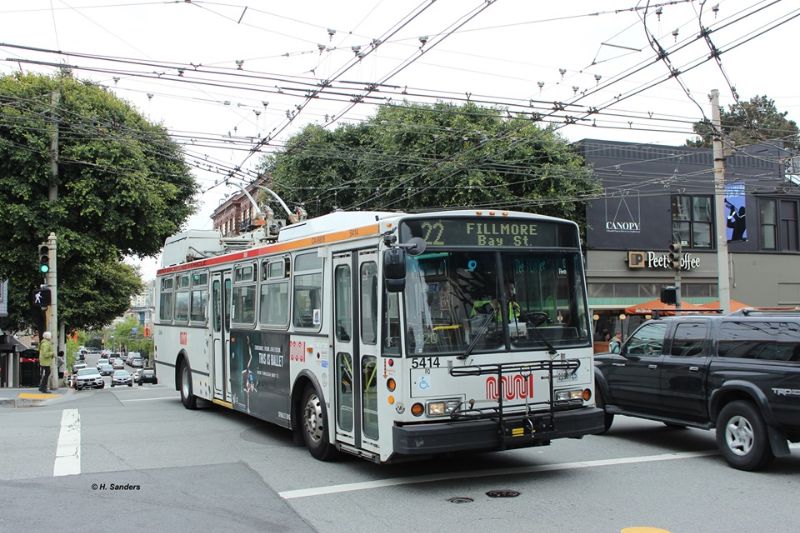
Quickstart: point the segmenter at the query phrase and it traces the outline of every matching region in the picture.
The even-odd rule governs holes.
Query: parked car
[[[79,370],[75,377],[75,382],[74,386],[76,390],[81,390],[85,388],[103,389],[106,384],[97,369],[89,367]]]
[[[114,369],[112,365],[105,363],[107,364],[98,365],[98,369],[99,373],[103,376],[109,376],[113,374],[114,373]]]
[[[126,370],[115,370],[112,376],[111,383],[111,387],[118,385],[126,385],[132,388],[133,384],[133,378],[131,374]]]
[[[144,383],[151,383],[156,384],[158,383],[158,379],[155,373],[155,370],[151,368],[144,368],[137,370],[138,375],[138,379],[135,380],[140,386]]]
[[[616,414],[658,420],[673,428],[691,427],[716,430],[716,441],[723,457],[732,467],[744,470],[758,470],[776,457],[790,454],[788,442],[800,442],[800,361],[800,313],[744,310],[727,316],[679,316],[645,322],[624,343],[619,354],[595,354],[595,376],[598,406],[605,409],[605,430],[610,427]]]

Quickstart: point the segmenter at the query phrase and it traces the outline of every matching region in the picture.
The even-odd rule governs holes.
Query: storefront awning
[[[660,299],[655,299],[626,307],[624,311],[627,314],[651,314],[655,311],[664,314],[676,310],[676,306],[661,302]],[[681,310],[698,310],[709,309],[700,305],[684,301],[681,301]]]
[[[730,298],[730,311],[732,312],[737,311],[743,308],[753,307],[752,306]],[[704,303],[701,307],[708,309],[715,309],[713,310],[721,309],[721,304],[720,300],[716,300],[705,304]]]

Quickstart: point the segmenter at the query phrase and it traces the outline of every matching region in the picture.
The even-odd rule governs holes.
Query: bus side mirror
[[[383,271],[386,290],[391,293],[403,291],[405,287],[406,273],[406,252],[404,248],[397,247],[386,249],[383,253]]]

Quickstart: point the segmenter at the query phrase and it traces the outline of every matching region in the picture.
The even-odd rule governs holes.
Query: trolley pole
[[[713,89],[710,95],[712,111],[714,171],[715,207],[715,220],[717,247],[718,295],[723,314],[730,314],[730,287],[727,240],[727,221],[724,204],[725,194],[725,163],[722,139],[721,116],[719,104],[719,90]]]

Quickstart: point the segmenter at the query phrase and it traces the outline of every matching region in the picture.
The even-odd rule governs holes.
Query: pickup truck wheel
[[[716,438],[718,446],[723,456],[730,466],[738,469],[750,471],[761,469],[769,463],[774,457],[769,445],[766,425],[757,409],[750,401],[734,401],[724,407],[718,417],[716,429]]]
[[[605,412],[605,400],[599,388],[597,388],[597,396],[596,403],[597,407],[604,410],[604,430],[597,434],[605,434],[610,428],[613,423],[614,418],[614,414],[609,413]]]

